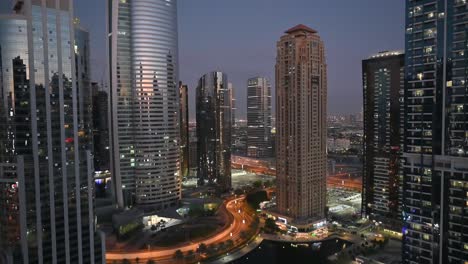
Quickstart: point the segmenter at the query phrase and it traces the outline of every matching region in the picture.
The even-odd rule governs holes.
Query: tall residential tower
[[[228,88],[227,75],[221,72],[212,72],[203,76],[199,81],[196,93],[196,111],[197,135],[198,143],[197,147],[198,153],[198,169],[197,174],[199,185],[210,184],[215,184],[220,192],[228,191],[231,187],[231,109],[232,111],[230,92]]]
[[[403,204],[404,208],[403,263],[424,263],[451,264],[468,263],[468,85],[468,2],[464,0],[406,0],[405,112],[405,130]]]
[[[97,234],[94,213],[93,149],[92,132],[92,101],[89,58],[89,33],[74,23],[72,0],[49,1],[29,0],[18,0],[13,2],[16,14],[0,16],[0,263],[104,263],[103,239]]]
[[[276,153],[277,167],[277,201],[279,213],[291,217],[295,223],[306,230],[313,224],[325,219],[326,195],[326,173],[327,155],[326,151],[327,133],[327,69],[324,44],[315,30],[303,25],[298,25],[286,31],[277,44],[276,73],[276,101],[277,109],[276,113],[277,145]]]
[[[272,116],[271,111],[271,86],[266,78],[256,77],[248,80],[247,87],[247,155],[250,157],[254,157],[258,158],[269,157],[272,155],[272,151],[271,132],[272,128],[271,119]]]
[[[158,210],[176,205],[181,197],[180,166],[180,149],[178,70],[177,0],[108,0],[108,43],[110,78],[110,99],[111,117],[110,121],[111,139],[111,170],[117,204],[122,207],[134,204],[141,206],[148,206]]]
[[[385,227],[395,230],[401,230],[401,219],[402,172],[401,159],[403,139],[403,108],[404,56],[403,52],[391,52],[385,51],[372,56],[362,62],[364,109],[364,144],[363,148],[364,154],[362,201],[362,215],[383,223]]]

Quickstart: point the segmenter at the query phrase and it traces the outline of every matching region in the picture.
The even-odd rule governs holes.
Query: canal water
[[[231,262],[231,264],[261,264],[265,263],[272,264],[324,264],[328,263],[327,258],[345,248],[349,247],[352,243],[339,239],[324,240],[321,244],[315,243],[297,244],[269,241],[264,240],[257,248],[238,260]]]

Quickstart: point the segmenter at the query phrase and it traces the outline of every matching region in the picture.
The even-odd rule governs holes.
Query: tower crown
[[[302,24],[298,24],[297,26],[293,27],[286,31],[285,32],[285,33],[290,34],[295,33],[301,31],[305,31],[314,34],[319,32],[315,30]]]

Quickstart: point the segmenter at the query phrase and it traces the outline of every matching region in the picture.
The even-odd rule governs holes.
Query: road
[[[252,158],[237,156],[232,156],[231,167],[234,169],[239,169],[247,171],[252,173],[276,176],[276,170],[274,166],[265,161]],[[349,176],[361,172],[360,170],[352,170],[354,171],[345,172],[327,176],[327,185],[330,187],[340,187],[357,191],[361,191],[362,187],[362,180],[360,177],[352,178]],[[347,165],[335,165],[338,167],[343,168],[347,168]]]
[[[362,178],[350,178],[348,177],[348,173],[339,173],[341,174],[331,175],[327,177],[327,186],[330,187],[339,187],[347,189],[349,189],[357,191],[361,191],[362,189]]]
[[[144,263],[149,259],[155,260],[158,264],[164,261],[172,261],[174,253],[178,250],[181,250],[184,254],[192,249],[195,253],[200,243],[208,245],[222,242],[230,239],[234,241],[241,240],[241,231],[247,231],[249,226],[254,220],[253,216],[245,213],[244,207],[246,206],[245,198],[243,195],[242,197],[233,199],[226,201],[226,208],[233,217],[233,222],[226,229],[215,235],[199,242],[179,247],[177,246],[165,249],[153,250],[143,250],[131,252],[125,251],[124,250],[116,252],[108,251],[106,254],[106,259],[107,263],[112,264],[113,261],[126,259],[132,261],[139,259],[139,263]]]

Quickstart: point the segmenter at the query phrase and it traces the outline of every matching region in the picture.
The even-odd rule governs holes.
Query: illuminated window
[[[424,37],[434,37],[436,34],[436,30],[434,29],[427,29],[425,30],[424,31]]]
[[[432,131],[428,130],[430,131],[424,131],[424,134],[423,132],[424,136],[432,136]]]
[[[418,96],[423,96],[424,95],[424,91],[422,90],[416,90],[414,93],[414,95],[420,97]]]

